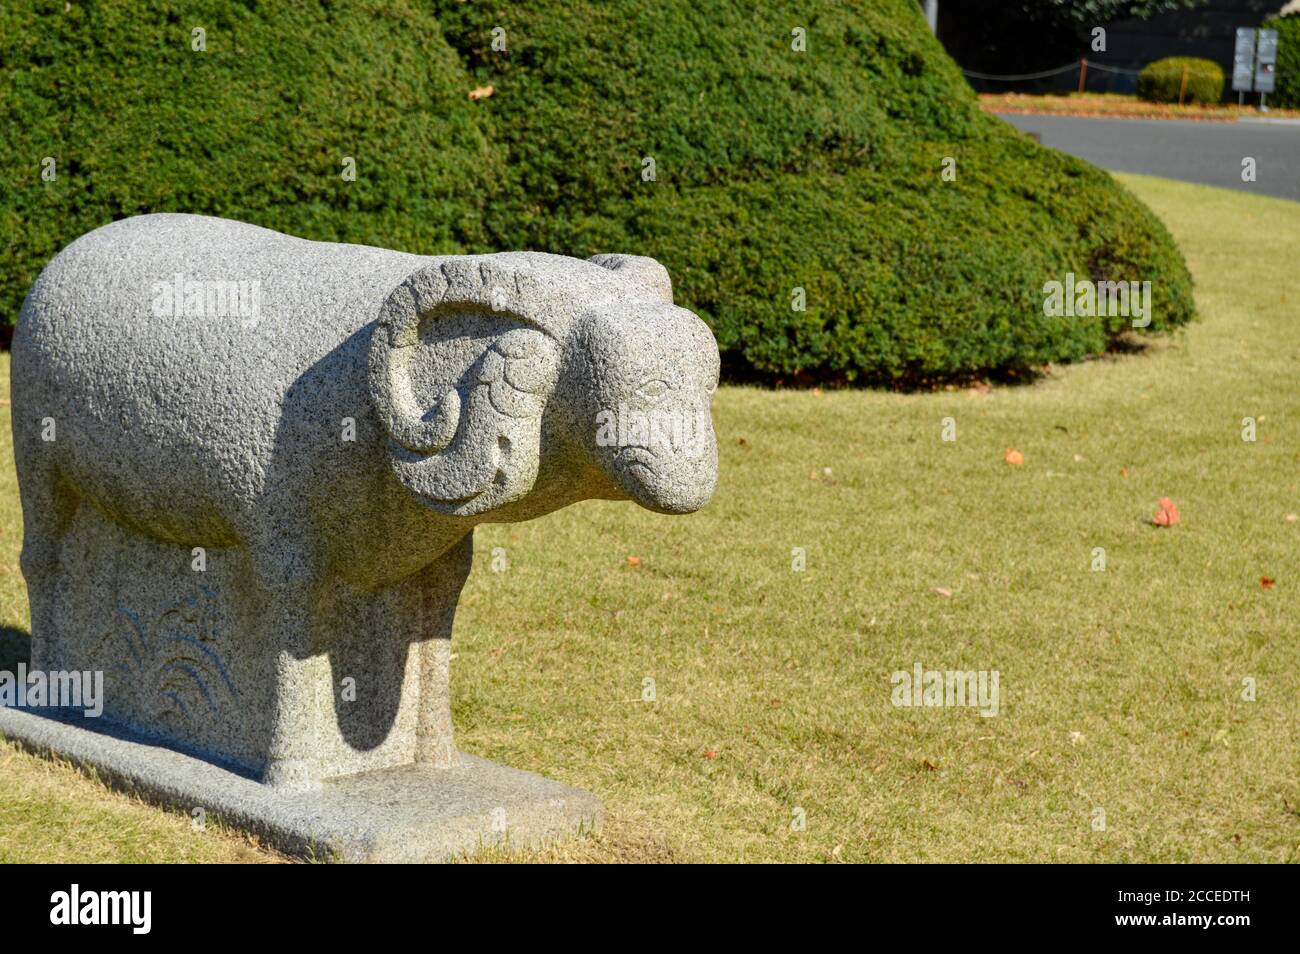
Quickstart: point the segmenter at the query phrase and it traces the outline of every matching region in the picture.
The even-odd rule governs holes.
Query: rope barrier
[[[1032,73],[1011,75],[1001,75],[987,74],[963,69],[962,73],[969,77],[987,80],[1008,81],[1016,81],[1042,78],[1080,69],[1080,64],[1076,62],[1055,69]],[[1122,74],[1137,75],[1142,71],[1105,66],[1089,60],[1087,68]]]
[[[1094,69],[1115,73],[1133,75],[1139,75],[1142,70],[1134,70],[1105,66],[1089,60],[1088,65],[1089,70]]]
[[[970,77],[989,80],[1004,80],[1009,81],[1042,78],[1078,69],[1078,63],[1073,63],[1061,68],[1035,73],[1016,75],[997,75],[985,74],[962,69],[963,74]]]

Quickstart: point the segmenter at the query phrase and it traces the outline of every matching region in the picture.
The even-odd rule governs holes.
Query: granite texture
[[[369,247],[311,242],[228,220],[166,213],[121,220],[87,234],[58,254],[37,278],[24,303],[12,347],[12,418],[24,518],[22,566],[32,604],[32,668],[105,671],[105,723],[235,771],[291,800],[309,796],[331,778],[400,769],[459,771],[449,706],[450,638],[457,597],[471,566],[473,529],[478,523],[524,521],[586,498],[629,500],[662,513],[687,513],[705,505],[716,481],[717,450],[708,410],[719,372],[717,346],[703,321],[672,303],[671,281],[661,264],[636,256],[602,255],[588,261],[532,252],[431,258]]]

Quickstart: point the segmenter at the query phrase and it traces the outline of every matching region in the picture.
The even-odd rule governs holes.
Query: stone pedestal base
[[[531,846],[600,826],[603,810],[596,796],[543,777],[461,753],[451,768],[439,769],[416,765],[400,766],[329,779],[309,789],[289,790],[264,785],[247,776],[142,739],[94,718],[0,707],[0,734],[38,752],[57,754],[83,766],[93,766],[106,783],[191,815],[200,807],[208,819],[259,834],[266,845],[309,860],[353,862],[442,862],[490,845]]]

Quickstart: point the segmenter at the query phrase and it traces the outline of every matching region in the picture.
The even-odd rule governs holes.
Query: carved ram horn
[[[530,253],[510,253],[488,256],[467,256],[426,266],[408,277],[383,303],[370,348],[370,393],[377,415],[389,433],[393,468],[404,484],[425,499],[461,515],[481,512],[519,498],[530,490],[537,475],[541,415],[558,372],[559,347],[579,307],[572,297],[557,293],[538,273],[536,256]],[[468,313],[516,321],[520,325],[498,336],[461,381],[429,409],[420,407],[411,388],[411,361],[416,352],[422,326],[428,321]]]

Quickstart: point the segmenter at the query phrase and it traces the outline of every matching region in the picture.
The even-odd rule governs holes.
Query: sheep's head
[[[371,346],[369,387],[376,410],[389,433],[393,467],[400,481],[432,508],[451,515],[476,516],[521,499],[534,487],[546,441],[556,440],[558,453],[578,453],[589,462],[577,481],[595,475],[592,495],[626,497],[660,512],[683,513],[698,509],[710,498],[716,481],[717,449],[709,411],[717,380],[719,355],[711,332],[694,314],[673,305],[666,270],[652,259],[599,255],[590,263],[532,252],[452,258],[420,269],[393,292],[383,306]],[[427,369],[414,366],[422,329],[432,320],[463,328],[500,328],[453,383],[444,381],[438,397],[418,399],[412,381]],[[449,347],[427,359],[436,365],[454,350]]]
[[[719,370],[718,349],[709,328],[690,311],[657,300],[631,298],[590,310],[581,317],[575,336],[577,344],[567,356],[559,388],[567,393],[585,427],[579,432],[584,447],[603,473],[624,495],[646,508],[665,513],[689,513],[705,505],[714,491],[717,469],[717,447],[710,410]]]

